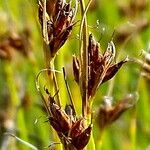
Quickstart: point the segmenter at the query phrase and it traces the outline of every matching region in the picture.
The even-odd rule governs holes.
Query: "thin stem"
[[[39,78],[42,72],[47,72],[48,71],[62,73],[60,71],[49,69],[45,68],[47,69],[42,69],[38,74],[36,77],[36,86],[37,90],[39,93],[42,99],[46,109],[49,115],[51,115],[50,110],[49,110],[47,102],[44,97],[41,91],[39,82]]]
[[[84,0],[80,0],[81,12],[83,18],[84,15],[86,16],[82,19],[84,20],[83,27],[83,36],[82,34],[83,42],[81,39],[80,45],[80,49],[81,65],[81,85],[80,85],[82,97],[82,113],[83,117],[86,117],[87,116],[88,98],[88,50],[87,46],[88,47],[87,30],[87,24],[86,15],[84,13],[85,11],[85,5]],[[80,27],[81,29],[82,27],[82,23]]]
[[[68,84],[66,75],[64,67],[63,68],[64,79],[68,93],[69,97],[73,110],[75,114],[74,114],[76,117],[76,113],[75,109],[74,105],[75,107],[73,100],[71,92]]]
[[[44,40],[48,46],[49,42],[47,30],[47,22],[46,13],[47,15],[46,10],[46,0],[42,0],[44,1],[43,4],[44,4],[43,11],[43,32]]]
[[[18,141],[26,146],[31,148],[33,150],[38,150],[34,145],[30,144],[30,143],[23,140],[13,134],[7,132],[4,134],[10,136],[14,138]]]
[[[39,78],[42,72],[47,71],[50,69],[44,69],[40,71],[36,77],[36,88],[40,95],[42,99],[44,105],[49,116],[51,115],[51,113],[48,107],[48,105],[46,100],[41,91],[39,82]]]
[[[44,40],[43,47],[44,51],[45,63],[47,69],[50,69],[50,70],[47,71],[47,80],[51,86],[52,83],[53,85],[53,72],[51,72],[51,69],[53,69],[54,65],[53,62],[54,64],[53,60],[54,61],[51,55],[51,49],[50,51],[48,44],[49,46],[49,41],[47,29],[47,20],[46,16],[47,18],[46,5],[46,0],[43,0],[43,34]],[[53,87],[52,85],[51,87]]]
[[[82,17],[81,25],[80,26],[80,30],[79,39],[82,40],[82,34],[84,23],[85,17],[86,19],[86,14],[92,1],[93,0],[89,0],[89,1],[85,9],[84,13]]]
[[[54,83],[55,91],[56,92],[59,91],[59,90],[57,81],[55,72],[53,72],[53,79]],[[61,105],[60,96],[59,92],[58,93],[56,96],[57,96],[57,102],[60,107]]]

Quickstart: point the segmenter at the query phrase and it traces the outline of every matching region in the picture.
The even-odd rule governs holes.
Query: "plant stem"
[[[53,70],[52,71],[48,71],[47,74],[48,82],[50,85],[50,90],[51,90],[53,95],[55,95],[58,90],[58,86],[55,72],[54,70],[53,72],[54,68],[54,59],[51,59],[51,63],[49,58],[49,68],[48,66],[49,70]],[[53,138],[55,139],[52,139],[56,142],[59,142],[60,141],[57,135],[56,131],[52,130],[53,131],[52,135],[53,133]],[[59,91],[56,96],[57,96],[57,103],[60,107],[61,104],[60,103],[60,98]],[[58,143],[55,147],[55,150],[62,150],[62,146],[59,144]],[[49,107],[48,110],[50,113]]]
[[[53,79],[55,91],[56,92],[59,91],[59,87],[58,86],[56,75],[55,70],[53,73]],[[57,96],[57,103],[60,107],[61,105],[60,96],[59,92],[58,92],[56,96]],[[55,69],[54,65],[54,61],[53,64],[53,69]],[[57,93],[53,93],[55,94]]]
[[[44,2],[43,18],[43,33],[45,45],[44,49],[45,59],[46,68],[49,69],[50,69],[47,73],[47,77],[49,85],[51,85],[50,88],[53,91],[57,91],[56,92],[58,91],[58,86],[56,77],[55,72],[56,71],[50,71],[51,69],[54,70],[54,61],[55,57],[52,57],[51,54],[51,48],[50,50],[48,46],[49,42],[49,39],[47,29],[46,11],[46,0],[43,0]],[[60,107],[60,101],[59,92],[57,95],[57,102]],[[53,132],[54,138],[57,142],[58,140],[58,138],[55,131]],[[56,147],[56,150],[58,149],[62,149],[58,144]],[[47,109],[48,104],[46,107]],[[52,93],[56,94],[54,92]],[[49,109],[48,112],[50,111]]]
[[[45,43],[48,45],[49,43],[48,35],[47,30],[47,25],[46,12],[46,0],[42,0],[44,1],[43,4],[44,2],[43,13],[43,34]]]
[[[87,116],[88,100],[88,50],[87,46],[88,47],[87,30],[87,24],[86,15],[84,13],[85,11],[85,4],[84,0],[80,0],[81,12],[82,18],[85,15],[84,19],[83,28],[83,34],[81,38],[84,40],[82,41],[81,39],[80,44],[80,50],[81,66],[81,83],[80,87],[82,96],[82,113],[83,117],[86,117]]]
[[[76,112],[74,103],[73,98],[71,92],[71,91],[68,84],[66,75],[64,66],[63,68],[64,80],[66,85],[67,91],[69,96],[70,102],[72,106],[73,111],[75,114],[74,115],[76,116]]]

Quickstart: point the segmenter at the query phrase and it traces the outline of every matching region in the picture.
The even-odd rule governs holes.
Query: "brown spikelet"
[[[62,0],[55,0],[53,1],[49,0],[47,1],[46,2],[46,7],[47,23],[46,21],[47,29],[48,39],[49,43],[49,47],[51,52],[51,56],[54,57],[57,52],[63,45],[66,41],[72,30],[73,24],[74,26],[73,20],[74,22],[75,9],[71,8],[71,4],[70,3],[66,3],[66,1]],[[39,21],[43,30],[43,13],[44,9],[43,2],[40,0],[39,1]]]
[[[99,43],[96,42],[93,37],[91,33],[89,36],[88,55],[88,96],[89,98],[94,96],[98,87],[103,83],[107,81],[113,77],[118,71],[122,66],[122,65],[128,61],[126,58],[125,60],[118,62],[120,63],[114,63],[114,59],[116,54],[115,50],[115,46],[113,42],[114,41],[110,41],[106,50],[103,55],[101,52],[101,51]],[[80,63],[78,59],[74,56],[73,57],[73,69],[75,80],[78,84],[79,83],[80,75]]]
[[[71,127],[70,118],[65,112],[65,111],[60,108],[57,104],[53,103],[50,104],[50,109],[52,116],[50,119],[50,123],[51,122],[55,124],[59,124],[57,125],[57,129],[59,127],[61,128],[56,131],[62,131],[67,133],[70,129]],[[62,121],[59,121],[60,120]]]
[[[124,112],[131,107],[134,106],[138,97],[137,98],[137,94],[130,94],[125,97],[125,98],[120,101],[114,106],[112,104],[112,98],[110,97],[105,97],[104,102],[105,103],[101,105],[99,109],[97,120],[98,124],[101,130],[102,129],[103,129],[109,125],[110,125],[122,115],[123,113]]]
[[[84,148],[87,144],[90,138],[91,131],[92,129],[92,125],[90,125],[87,127],[84,126],[83,121],[84,120],[83,118],[77,119],[77,118],[72,112],[72,107],[69,105],[66,106],[65,111],[56,104],[54,98],[50,96],[49,97],[50,107],[51,116],[49,117],[49,121],[51,125],[57,133],[60,139],[64,146],[65,147],[66,147],[70,150],[74,149],[75,150],[80,150]],[[80,141],[83,140],[82,142]]]

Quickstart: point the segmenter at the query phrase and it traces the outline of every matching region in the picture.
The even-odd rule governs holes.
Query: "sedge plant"
[[[94,98],[98,89],[100,85],[112,78],[124,64],[128,62],[128,58],[125,59],[116,64],[115,59],[116,51],[113,39],[109,42],[105,52],[102,54],[101,46],[94,38],[92,33],[89,33],[87,20],[86,17],[86,13],[92,1],[90,0],[86,5],[84,1],[85,0],[75,1],[75,5],[76,6],[72,7],[72,1],[67,2],[64,0],[56,0],[52,1],[50,0],[46,1],[39,0],[39,21],[41,25],[42,29],[43,40],[45,45],[44,47],[45,55],[46,69],[44,69],[38,74],[37,79],[37,88],[42,98],[48,114],[48,121],[54,130],[57,134],[65,150],[84,150],[89,141],[93,130],[92,115],[92,106]],[[70,104],[65,106],[64,110],[61,105],[62,97],[59,96],[59,86],[57,82],[56,74],[57,70],[55,70],[54,61],[60,48],[61,48],[68,39],[75,24],[75,17],[78,9],[78,5],[80,5],[81,15],[81,19],[79,35],[80,54],[79,57],[74,55],[73,58],[73,67],[72,65],[75,80],[79,87],[81,95],[82,107],[82,112],[81,117],[77,116],[76,110],[73,101],[66,79],[66,87],[68,91],[70,99]],[[106,126],[110,124],[114,121],[127,109],[134,105],[131,101],[135,98],[132,94],[122,100],[119,104],[114,107],[111,104],[109,98],[105,98],[105,106],[101,107],[98,114],[99,125],[102,131],[104,130]],[[47,72],[50,88],[54,92],[49,92],[49,88],[45,90],[48,95],[48,98],[44,97],[41,91],[38,80],[39,76],[43,72]],[[65,78],[66,77],[64,68],[63,70]],[[94,144],[92,149],[96,149],[95,148]]]

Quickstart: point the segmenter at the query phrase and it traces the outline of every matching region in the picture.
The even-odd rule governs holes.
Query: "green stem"
[[[59,91],[59,87],[58,86],[56,75],[55,70],[53,73],[53,79],[55,91],[56,92]],[[58,92],[56,96],[57,96],[57,103],[60,107],[61,106],[60,95],[60,93]],[[54,65],[54,63],[52,64]],[[53,67],[54,70],[54,66]],[[55,94],[57,93],[53,93]]]
[[[54,62],[55,56],[53,59],[51,55],[51,51],[48,46],[48,44],[47,46],[44,42],[44,49],[45,63],[47,70],[48,68],[47,75],[47,80],[49,84],[49,86],[48,86],[50,89],[53,95],[54,93],[55,95],[54,91],[58,92],[56,91],[58,91],[58,86],[56,76],[55,71],[52,70],[54,70]],[[55,140],[56,142],[60,140],[59,139],[56,132],[53,129],[53,133],[52,133],[54,138],[54,142]],[[56,94],[57,98],[57,103],[60,107],[60,104],[61,106],[60,99],[59,91],[57,95]],[[47,101],[43,99],[48,112],[50,115],[50,110],[49,110]],[[62,146],[58,144],[55,147],[56,150],[62,150]],[[51,69],[52,71],[50,71]]]
[[[44,1],[43,4],[44,2],[43,13],[43,32],[44,40],[47,45],[49,44],[48,34],[47,29],[47,25],[46,12],[46,0],[42,0]]]
[[[52,94],[55,94],[54,91],[57,92],[59,90],[56,76],[55,71],[54,72],[55,68],[54,64],[55,56],[53,59],[51,55],[51,51],[48,46],[48,44],[47,46],[44,42],[44,51],[45,63],[47,70],[48,68],[47,75],[47,81],[48,81],[50,90],[52,90]],[[57,95],[56,94],[57,98],[57,103],[60,107],[61,103],[60,100],[60,96],[59,91]],[[50,71],[51,70],[53,71]]]
[[[80,85],[82,97],[82,113],[83,117],[86,117],[87,116],[88,96],[88,47],[87,30],[87,24],[86,15],[83,13],[85,12],[85,5],[84,0],[81,0],[80,3],[81,9],[81,13],[82,17],[85,15],[84,19],[83,28],[83,33],[82,37],[83,41],[81,39],[80,45],[80,49],[81,65],[81,85]],[[82,28],[81,26],[80,28]]]
[[[73,98],[71,92],[71,91],[68,84],[66,75],[64,66],[63,69],[64,79],[67,90],[69,97],[71,105],[72,105],[73,111],[75,114],[74,114],[76,117],[76,112],[74,103]]]

